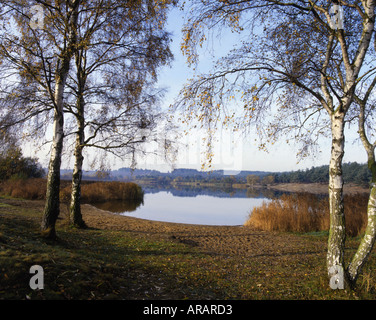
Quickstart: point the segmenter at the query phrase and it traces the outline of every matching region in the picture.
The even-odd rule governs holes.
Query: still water
[[[143,188],[145,192],[143,203],[119,202],[103,203],[94,205],[102,209],[117,213],[122,215],[158,221],[183,223],[192,224],[217,225],[243,225],[253,208],[257,206],[261,206],[263,202],[269,201],[271,197],[276,196],[269,191],[255,190],[240,190],[232,189],[228,190],[201,188],[186,188],[179,189],[171,188],[167,189]]]

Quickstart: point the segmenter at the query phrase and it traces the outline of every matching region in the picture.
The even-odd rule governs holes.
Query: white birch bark
[[[41,226],[42,234],[48,238],[56,238],[55,224],[60,212],[60,199],[59,195],[60,191],[60,172],[64,133],[64,124],[63,101],[64,90],[70,66],[70,61],[76,45],[76,31],[78,15],[78,8],[81,0],[72,1],[69,23],[69,27],[70,29],[67,43],[58,60],[56,74],[55,78],[56,80],[54,98],[54,109],[53,140],[47,180],[46,202]]]
[[[74,226],[82,228],[87,227],[83,220],[81,210],[81,192],[82,170],[83,162],[84,158],[82,153],[83,151],[83,146],[85,142],[84,127],[84,107],[85,103],[82,96],[77,99],[77,121],[78,129],[76,134],[75,155],[75,161],[73,173],[72,178],[72,190],[70,204],[69,209],[70,213],[70,223]]]
[[[342,165],[342,161],[344,154],[344,113],[337,112],[332,115],[331,129],[332,133],[332,146],[330,163],[329,168],[329,195],[330,217],[330,230],[328,243],[327,262],[327,266],[329,277],[333,277],[332,271],[337,269],[337,267],[343,267],[344,263],[345,228],[345,221],[343,199],[343,188]]]
[[[55,107],[53,129],[53,141],[50,160],[48,169],[47,184],[46,200],[41,229],[44,235],[49,238],[56,238],[55,224],[60,211],[59,204],[60,178],[60,171],[62,150],[63,146],[64,130],[64,120],[62,107],[63,103],[63,95],[65,82],[65,78],[59,78],[55,87]]]
[[[348,277],[352,285],[354,286],[358,277],[360,274],[365,263],[366,263],[374,245],[376,236],[376,187],[374,182],[372,182],[372,186],[368,203],[367,212],[367,226],[364,235],[356,253],[353,258],[347,270]]]
[[[375,146],[368,140],[365,130],[365,115],[366,103],[366,99],[363,101],[358,101],[360,106],[359,123],[359,128],[358,132],[368,157],[368,166],[372,174],[372,178],[370,194],[367,209],[367,226],[362,240],[347,270],[348,278],[352,285],[355,286],[356,281],[373,248],[376,237],[376,164],[374,152]]]
[[[364,11],[363,22],[363,31],[358,48],[352,61],[350,59],[343,30],[338,30],[338,38],[342,51],[342,56],[346,72],[346,81],[344,87],[344,94],[340,102],[339,108],[335,111],[331,117],[332,131],[332,149],[329,170],[329,191],[330,213],[330,228],[327,257],[327,264],[328,272],[330,279],[335,275],[331,273],[339,267],[344,268],[344,254],[346,233],[343,200],[342,160],[344,153],[344,116],[353,101],[355,89],[358,77],[371,41],[375,22],[375,0],[365,0],[363,3]],[[368,206],[368,225],[366,233],[349,267],[346,271],[346,281],[350,286],[354,286],[357,277],[369,254],[374,242],[375,234],[375,225],[376,191],[373,186],[371,193]],[[365,145],[368,154],[367,146]]]

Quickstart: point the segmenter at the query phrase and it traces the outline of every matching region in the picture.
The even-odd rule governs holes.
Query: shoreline
[[[328,183],[286,183],[282,184],[270,185],[266,188],[280,191],[293,192],[306,192],[316,194],[328,194]],[[344,184],[344,189],[343,187],[344,194],[369,193],[369,189],[355,184]]]

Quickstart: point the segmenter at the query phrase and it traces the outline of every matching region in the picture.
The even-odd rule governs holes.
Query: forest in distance
[[[133,181],[138,182],[143,185],[154,184],[163,185],[189,183],[192,184],[200,184],[204,183],[211,184],[244,184],[249,186],[256,185],[267,185],[277,183],[328,183],[329,177],[329,169],[328,165],[324,165],[302,170],[298,170],[286,172],[246,171],[241,171],[240,173],[232,175],[224,175],[223,170],[215,170],[206,172],[193,169],[175,169],[170,172],[161,172],[156,170],[123,168],[116,170],[103,172],[93,171],[83,171],[83,180]],[[343,176],[345,183],[351,183],[363,186],[368,186],[371,178],[371,174],[366,164],[360,164],[356,162],[343,163]],[[62,170],[62,179],[71,179],[72,170]]]
[[[297,170],[285,172],[253,171],[241,171],[233,175],[225,175],[223,170],[201,171],[194,169],[179,168],[175,169],[170,172],[161,172],[156,170],[123,168],[110,171],[83,171],[83,180],[108,181],[131,181],[138,182],[143,185],[157,184],[161,186],[165,185],[186,183],[197,184],[202,183],[227,185],[232,184],[245,184],[249,186],[256,185],[267,185],[275,183],[328,183],[329,175],[329,165],[323,165],[302,170]],[[18,147],[14,147],[8,149],[0,155],[0,180],[30,178],[38,178],[46,175],[47,170],[41,166],[37,159],[26,157],[22,154],[22,150]],[[371,173],[366,164],[360,164],[356,162],[343,163],[343,176],[345,183],[351,183],[363,186],[368,186],[371,179]],[[73,169],[61,169],[61,178],[64,180],[71,180]]]
[[[199,171],[195,169],[175,169],[170,172],[162,172],[155,170],[122,168],[117,170],[107,171],[83,171],[83,180],[90,181],[107,181],[134,182],[140,185],[143,189],[148,188],[160,188],[169,189],[178,186],[194,189],[196,193],[201,191],[207,187],[226,189],[226,192],[232,192],[233,188],[240,189],[249,188],[255,186],[259,186],[263,187],[280,184],[311,184],[315,183],[324,184],[328,183],[329,170],[328,165],[322,165],[308,169],[285,172],[249,171],[241,171],[233,175],[225,175],[223,170],[203,171]],[[11,148],[0,156],[0,180],[22,180],[30,178],[42,178],[46,176],[46,169],[41,166],[37,160],[23,156],[20,148]],[[356,162],[351,162],[343,164],[343,175],[345,183],[352,184],[367,188],[371,179],[371,174],[366,164],[360,164]],[[72,170],[61,170],[61,176],[63,180],[68,181],[72,178]]]

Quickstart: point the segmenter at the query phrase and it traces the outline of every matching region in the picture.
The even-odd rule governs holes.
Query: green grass
[[[9,205],[0,205],[0,299],[190,299],[376,299],[375,282],[372,278],[372,270],[376,270],[374,256],[359,282],[360,286],[357,292],[338,291],[330,290],[325,272],[325,253],[303,259],[296,259],[292,256],[276,257],[262,256],[254,258],[201,252],[198,248],[172,241],[153,239],[150,235],[119,231],[89,229],[83,230],[72,228],[60,223],[57,230],[59,238],[58,242],[48,242],[39,236],[39,226],[41,214],[36,209]],[[34,290],[29,288],[29,267],[36,264],[41,265],[44,269],[44,290]],[[307,237],[313,241],[326,241],[326,236],[322,234],[306,235],[297,235],[297,237]]]

